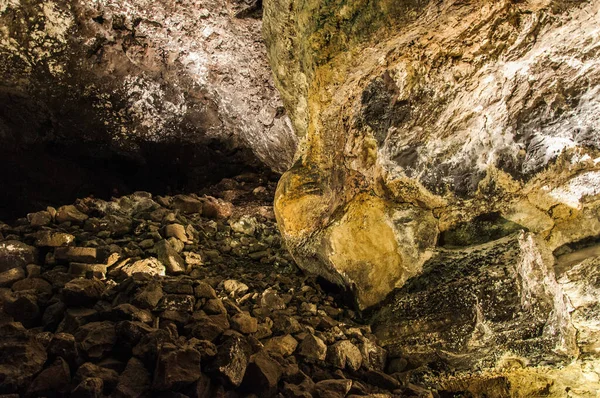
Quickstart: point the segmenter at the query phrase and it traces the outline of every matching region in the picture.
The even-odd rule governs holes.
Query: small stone
[[[55,357],[61,357],[68,361],[69,363],[74,364],[78,357],[78,353],[76,345],[75,337],[68,333],[56,333],[52,338],[48,347],[48,354]]]
[[[67,273],[78,276],[92,276],[96,278],[102,279],[105,277],[107,270],[107,266],[104,264],[94,264],[71,262]]]
[[[112,322],[104,321],[102,322],[92,322],[79,327],[74,334],[74,336],[78,344],[78,349],[86,353],[88,358],[98,360],[104,357],[111,352],[117,340],[115,326]]]
[[[153,318],[150,312],[145,310],[140,309],[128,303],[124,303],[114,307],[110,312],[110,319],[115,322],[122,321],[138,321],[144,323],[150,324],[152,322]]]
[[[67,205],[59,208],[55,217],[57,223],[71,222],[76,223],[82,223],[89,218],[86,214],[80,211],[73,205]]]
[[[347,366],[354,371],[358,370],[362,364],[362,356],[360,351],[353,343],[348,340],[343,340],[334,344],[328,348],[327,357],[328,361],[334,366],[338,368],[343,369]]]
[[[15,282],[20,280],[26,277],[24,269],[20,267],[15,267],[17,268],[12,268],[0,273],[0,287],[10,286]]]
[[[267,353],[262,351],[251,356],[245,374],[243,382],[243,387],[251,392],[262,395],[273,396],[277,391],[278,384],[282,374],[281,365],[270,357]]]
[[[266,290],[261,297],[260,305],[269,311],[282,310],[286,308],[286,305],[282,298],[274,291],[270,290]]]
[[[133,299],[132,303],[142,308],[147,309],[154,309],[158,304],[162,298],[164,294],[160,283],[156,282],[151,282],[138,290]]]
[[[160,262],[165,265],[167,272],[174,275],[184,273],[186,270],[185,262],[181,257],[174,249],[166,240],[162,240],[155,245],[155,249],[157,253],[157,256]]]
[[[178,311],[191,313],[194,309],[195,301],[195,297],[191,295],[173,294],[167,294],[169,295],[164,295],[162,300],[158,307],[159,310],[166,311]]]
[[[104,392],[107,393],[112,390],[117,386],[119,375],[117,371],[96,365],[90,362],[87,362],[79,367],[74,377],[74,382],[79,383],[86,379],[91,378],[100,378],[103,383]]]
[[[295,338],[288,334],[284,336],[279,336],[271,338],[265,345],[265,350],[270,353],[285,357],[293,354],[298,346],[298,342]]]
[[[89,306],[95,304],[101,297],[105,290],[104,284],[100,281],[96,279],[89,279],[77,278],[67,283],[62,290],[62,297],[64,302],[69,306]]]
[[[352,380],[344,379],[340,379],[338,380],[325,380],[317,382],[314,387],[314,392],[317,397],[326,398],[342,398],[346,396],[350,390],[352,386]]]
[[[224,281],[224,282],[223,286],[226,292],[232,296],[243,296],[249,289],[247,285],[243,283],[236,280],[231,279]]]
[[[194,267],[198,267],[203,265],[204,263],[200,254],[193,252],[189,252],[185,251],[183,253],[185,260],[186,265],[191,268]]]
[[[170,224],[165,227],[165,235],[167,238],[172,237],[176,238],[183,242],[188,242],[188,238],[183,225],[179,224]]]
[[[187,195],[177,195],[172,198],[171,205],[174,209],[179,210],[185,214],[194,214],[192,213],[202,214],[203,207],[203,203],[199,200]]]
[[[58,260],[62,260],[70,262],[89,263],[94,263],[98,262],[98,256],[97,249],[92,247],[57,247],[54,252],[55,258]]]
[[[239,387],[243,380],[249,358],[250,347],[246,341],[239,337],[233,336],[226,340],[218,349],[217,355],[213,362],[209,367],[208,371],[223,382],[234,387]]]
[[[5,324],[0,332],[1,337],[0,342],[0,388],[4,391],[14,391],[23,387],[32,380],[33,376],[41,370],[47,359],[46,349],[40,342],[32,338],[26,337],[26,331],[21,324],[14,323],[12,325],[16,326],[12,332],[6,330],[12,324]]]
[[[217,297],[215,290],[208,284],[204,282],[199,282],[194,288],[194,293],[196,298],[216,299]]]
[[[30,223],[31,226],[35,228],[46,226],[50,224],[52,220],[52,217],[49,212],[45,211],[38,211],[40,212],[31,213],[27,215],[27,218]]]
[[[229,223],[233,231],[250,236],[254,236],[258,223],[255,217],[244,215],[239,219],[235,221],[230,221]]]
[[[317,308],[316,304],[307,302],[302,302],[300,306],[300,312],[305,314],[316,315],[317,313]]]
[[[34,294],[21,294],[12,297],[4,303],[4,309],[5,313],[13,317],[15,321],[20,322],[26,327],[29,328],[36,326],[40,320],[41,316],[39,307],[37,303],[37,299]]]
[[[71,244],[75,241],[75,236],[65,233],[53,231],[40,231],[35,234],[36,238],[35,245],[41,247],[58,247],[67,246]]]
[[[63,394],[67,392],[71,379],[69,367],[66,361],[62,358],[58,357],[51,366],[43,370],[33,381],[29,386],[27,390],[27,396],[44,396],[48,394]]]
[[[125,260],[126,262],[120,266],[117,265],[116,271],[118,271],[126,276],[131,276],[137,273],[142,273],[150,275],[154,275],[165,276],[166,272],[166,268],[164,264],[154,257],[144,259],[129,263],[129,259]]]
[[[145,239],[140,242],[139,242],[138,246],[143,249],[149,249],[153,247],[155,243],[156,242],[152,239]]]
[[[387,351],[373,342],[369,339],[365,338],[358,346],[362,356],[364,366],[368,369],[372,369],[376,370],[383,371],[384,368],[387,361]]]
[[[327,351],[327,346],[322,339],[316,336],[312,335],[308,335],[300,344],[298,352],[299,355],[311,360],[318,361],[323,361],[326,359]]]
[[[258,323],[257,319],[245,313],[238,313],[231,318],[231,325],[233,329],[238,331],[241,333],[248,334],[256,332],[258,327]]]
[[[154,379],[153,388],[164,391],[182,388],[194,382],[199,379],[201,375],[200,366],[201,356],[199,352],[191,348],[179,348],[171,344],[164,344],[160,350],[154,374]]]
[[[73,398],[101,398],[103,395],[104,384],[102,379],[98,377],[89,377],[80,382],[72,391],[70,396]]]
[[[227,314],[227,310],[224,305],[222,301],[219,299],[209,299],[211,300],[207,300],[206,304],[204,305],[203,309],[206,313],[210,315]]]
[[[27,278],[15,282],[12,286],[12,290],[16,292],[21,291],[34,291],[37,295],[46,296],[48,299],[52,294],[52,285],[43,279],[39,278]]]
[[[137,398],[145,395],[150,390],[151,384],[151,376],[139,359],[135,358],[130,358],[124,371],[119,378],[118,384],[114,393],[114,397],[125,398]]]
[[[229,202],[209,196],[204,197],[203,212],[203,216],[213,219],[225,219],[230,217],[233,213],[234,206]]]
[[[26,266],[27,276],[28,278],[37,277],[41,275],[41,267],[38,265],[33,264],[29,264]]]
[[[196,398],[212,398],[213,396],[211,390],[212,384],[210,379],[206,374],[201,374],[200,378],[194,383],[192,390],[193,394],[192,395]]]
[[[172,237],[171,237],[167,239],[167,241],[177,253],[181,253],[185,247],[185,243],[180,240],[176,238]]]
[[[47,330],[55,330],[61,321],[63,319],[66,307],[62,301],[53,304],[47,307],[42,317],[42,322],[46,329]]]
[[[8,240],[0,242],[0,272],[3,272],[13,268],[23,268],[30,263],[34,263],[37,261],[38,253],[36,248],[16,240]]]

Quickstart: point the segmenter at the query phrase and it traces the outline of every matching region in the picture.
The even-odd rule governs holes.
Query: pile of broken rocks
[[[275,185],[252,174],[222,181],[206,195],[154,196],[144,191],[106,201],[88,197],[69,205],[33,213],[8,225],[0,222],[0,393],[17,396],[130,397],[156,396],[195,397],[275,396],[284,397],[417,396],[432,397],[438,394],[409,383],[405,375],[406,360],[386,357],[386,351],[378,345],[368,326],[356,322],[357,314],[343,304],[340,293],[326,292],[314,278],[300,273],[282,245],[270,204]]]

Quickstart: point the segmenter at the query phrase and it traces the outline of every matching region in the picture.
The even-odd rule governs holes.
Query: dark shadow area
[[[438,245],[447,248],[456,248],[482,244],[502,238],[521,230],[528,230],[523,226],[513,222],[502,217],[499,212],[493,212],[480,215],[467,222],[460,223],[450,230],[444,231],[439,235]]]
[[[148,191],[158,195],[200,191],[208,185],[217,183],[222,179],[246,172],[261,173],[273,179],[278,177],[261,164],[248,149],[228,149],[219,142],[201,143],[187,143],[179,141],[158,143],[148,142],[141,143],[136,158],[119,154],[103,143],[59,144],[48,143],[20,148],[0,148],[0,167],[3,171],[0,175],[0,221],[10,221],[24,216],[28,213],[44,209],[48,206],[58,206],[71,203],[76,199],[92,195],[102,199],[129,194],[138,190]]]

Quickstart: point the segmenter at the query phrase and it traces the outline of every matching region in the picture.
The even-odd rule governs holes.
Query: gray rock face
[[[88,194],[76,189],[99,190],[105,197],[114,188],[123,189],[136,181],[111,170],[108,164],[137,168],[151,167],[137,176],[171,175],[171,185],[212,180],[207,167],[219,163],[219,173],[240,172],[244,164],[264,164],[280,173],[290,166],[297,140],[273,84],[262,39],[260,18],[241,18],[232,2],[199,0],[144,2],[129,0],[90,2],[74,0],[46,2],[4,2],[0,9],[0,23],[3,27],[0,51],[1,101],[6,107],[0,118],[3,163],[23,172],[22,182],[39,183],[38,190],[53,193],[49,186],[59,182],[74,195]],[[43,195],[28,192],[21,200],[44,200]],[[32,175],[25,174],[37,163],[49,165]],[[69,181],[46,181],[54,175],[69,175]],[[3,176],[4,186],[18,186],[10,176]]]

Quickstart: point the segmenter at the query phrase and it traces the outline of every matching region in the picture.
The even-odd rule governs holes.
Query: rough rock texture
[[[531,365],[566,365],[564,375],[573,374],[572,391],[598,391],[597,353],[582,351],[594,345],[597,319],[587,292],[594,291],[587,278],[598,255],[594,247],[600,235],[600,142],[598,138],[600,65],[597,27],[600,22],[600,1],[533,0],[517,1],[308,1],[270,0],[265,2],[264,31],[276,82],[301,142],[294,166],[281,178],[275,198],[275,211],[282,234],[299,266],[353,290],[360,308],[373,307],[393,292],[377,316],[379,335],[397,352],[408,352],[453,369],[503,369],[501,355],[518,358],[517,363]],[[497,396],[503,388],[533,397],[549,389],[556,396],[566,393],[557,373],[553,385],[531,383],[526,370],[510,379],[498,382]],[[479,393],[493,388],[479,385]]]
[[[47,205],[48,197],[73,200],[91,193],[108,197],[114,189],[121,191],[140,189],[145,179],[153,190],[168,185],[174,190],[193,187],[241,172],[243,168],[263,163],[279,173],[289,167],[297,142],[272,81],[261,36],[261,21],[241,11],[243,4],[221,0],[151,1],[61,1],[7,1],[0,3],[0,101],[3,105],[0,111],[1,167],[12,169],[12,174],[21,174],[18,181],[5,174],[0,181],[5,188],[0,197],[8,209],[27,199]]]

